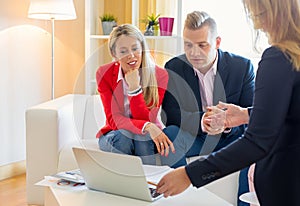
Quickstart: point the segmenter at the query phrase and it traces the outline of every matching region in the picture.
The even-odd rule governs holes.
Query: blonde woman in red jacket
[[[140,30],[134,26],[129,24],[124,24],[115,28],[110,35],[109,42],[109,48],[111,56],[116,60],[114,62],[101,66],[96,73],[96,77],[98,88],[105,112],[106,116],[106,125],[98,132],[97,137],[99,140],[99,148],[104,151],[140,156],[144,164],[156,164],[155,155],[158,151],[161,155],[168,155],[170,149],[175,152],[173,145],[167,136],[163,133],[161,124],[158,120],[158,113],[167,87],[168,75],[166,70],[157,66],[153,60],[149,51],[144,37]]]

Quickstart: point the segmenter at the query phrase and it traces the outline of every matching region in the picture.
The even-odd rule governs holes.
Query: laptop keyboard
[[[151,196],[153,197],[151,198],[155,198],[159,196],[160,194],[159,192],[158,194],[155,188],[149,188]]]

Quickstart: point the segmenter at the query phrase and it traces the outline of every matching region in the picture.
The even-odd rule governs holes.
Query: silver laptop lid
[[[91,189],[119,195],[149,201],[155,200],[151,197],[146,179],[142,165],[142,162],[140,158],[135,156],[106,152],[98,150],[92,150],[80,148],[73,148],[73,151],[82,175],[85,180],[87,186]]]

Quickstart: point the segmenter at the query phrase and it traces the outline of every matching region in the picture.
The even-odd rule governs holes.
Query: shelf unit
[[[97,94],[97,88],[95,78],[95,74],[99,66],[112,61],[108,48],[107,41],[109,37],[108,35],[102,35],[99,16],[106,12],[116,14],[122,13],[120,23],[118,15],[118,24],[126,23],[130,23],[139,27],[143,33],[143,31],[140,27],[140,12],[141,14],[140,7],[141,3],[145,4],[145,1],[141,0],[114,0],[121,5],[116,7],[116,6],[112,8],[113,0],[85,0],[85,94]],[[171,16],[175,18],[173,29],[173,36],[145,36],[149,47],[153,52],[154,58],[157,64],[163,67],[165,62],[172,57],[181,53],[182,53],[182,45],[181,34],[182,28],[181,24],[182,14],[181,10],[182,6],[182,0],[157,0],[153,1],[146,1],[148,5],[155,3],[155,11],[163,16]],[[110,9],[105,8],[106,5],[110,6]],[[169,8],[169,12],[165,8]],[[119,9],[123,9],[121,13]],[[171,9],[167,6],[173,7]],[[148,8],[149,12],[152,10]],[[174,12],[174,6],[176,9]]]

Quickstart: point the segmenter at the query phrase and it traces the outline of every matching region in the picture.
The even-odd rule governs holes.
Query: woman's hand
[[[165,195],[163,196],[166,197],[176,195],[182,192],[188,188],[191,184],[191,182],[188,176],[184,167],[180,167],[176,169],[165,175],[159,182],[157,188],[157,192]]]
[[[133,70],[129,70],[129,71],[125,73],[125,80],[128,85],[128,89],[129,91],[133,91],[139,88],[140,86],[140,80],[139,69],[135,69]]]
[[[156,146],[158,152],[162,155],[168,156],[170,148],[173,153],[175,153],[175,149],[173,144],[172,142],[158,126],[153,123],[148,123],[145,128],[145,131],[149,132],[150,136],[154,142]]]
[[[224,109],[226,108],[226,117],[225,126],[228,127],[234,127],[238,126],[242,124],[248,124],[249,122],[248,108],[243,108],[239,106],[233,104],[229,104],[221,102],[218,102],[220,103],[216,106],[219,108]]]

